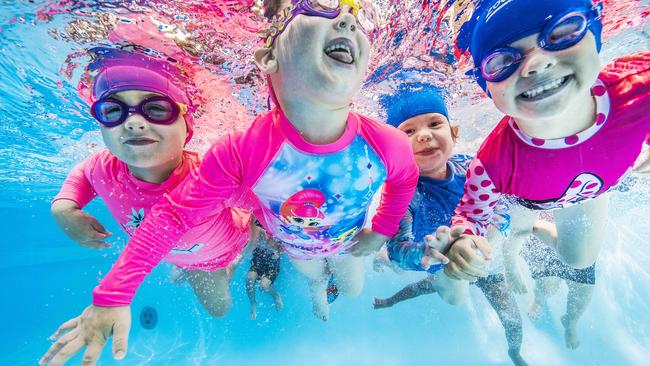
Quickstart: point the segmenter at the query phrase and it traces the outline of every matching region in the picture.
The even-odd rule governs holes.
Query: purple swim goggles
[[[339,16],[342,4],[350,6],[350,11],[355,17],[360,28],[368,35],[374,31],[375,25],[376,13],[370,2],[363,1],[363,8],[360,0],[291,0],[291,4],[278,13],[273,19],[264,47],[269,48],[272,46],[275,40],[286,28],[291,21],[298,15],[317,16],[329,19],[333,19]]]
[[[129,106],[125,103],[119,100],[111,98],[101,99],[94,102],[91,107],[91,115],[105,127],[114,127],[124,123],[129,116],[135,113],[144,117],[148,122],[163,125],[169,125],[175,122],[181,113],[187,113],[187,107],[182,104],[178,104],[170,98],[165,96],[153,96],[144,100],[135,106]]]
[[[602,5],[599,3],[588,9],[570,10],[564,13],[549,18],[539,35],[537,43],[540,48],[550,51],[558,51],[570,48],[582,40],[589,29],[590,23],[601,18]],[[500,82],[508,78],[518,69],[520,64],[526,56],[525,53],[512,47],[505,47],[496,49],[491,52],[482,60],[480,68],[474,68],[467,73],[476,77],[481,77],[490,82]]]

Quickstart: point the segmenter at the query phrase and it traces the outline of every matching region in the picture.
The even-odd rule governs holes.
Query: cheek
[[[414,135],[409,136],[409,139],[413,154],[414,152],[415,154],[417,143],[417,139],[414,133]]]
[[[513,91],[511,96],[510,94],[509,96],[508,89],[498,83],[494,83],[489,86],[488,90],[493,103],[497,109],[506,114],[508,114],[510,110],[510,106],[513,102],[515,96]]]
[[[120,138],[121,134],[119,130],[121,126],[117,126],[112,128],[101,127],[101,132],[104,143],[109,150],[112,150],[120,146],[121,146],[121,140]]]
[[[183,145],[187,136],[187,130],[184,119],[180,117],[174,124],[167,126],[156,126],[158,134],[171,144],[176,145],[180,144]]]

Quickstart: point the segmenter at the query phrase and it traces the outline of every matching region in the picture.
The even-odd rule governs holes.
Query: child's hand
[[[364,229],[351,240],[356,241],[356,243],[349,249],[349,253],[357,257],[369,255],[379,250],[381,247],[389,238],[383,235],[373,232],[369,229]]]
[[[129,332],[131,324],[131,314],[129,306],[105,307],[91,305],[85,309],[81,315],[62,324],[49,339],[55,341],[45,354],[39,361],[39,365],[49,364],[54,365],[62,365],[86,346],[86,350],[83,357],[83,365],[95,365],[108,339],[113,335],[112,350],[114,359],[119,360],[123,359],[126,355]]]
[[[101,249],[112,246],[103,241],[113,234],[108,232],[98,220],[84,212],[72,201],[68,200],[57,200],[52,205],[52,214],[58,224],[70,239],[85,247],[96,249]]]
[[[445,226],[442,226],[437,229],[435,234],[425,236],[424,240],[427,245],[425,249],[424,255],[421,260],[422,267],[427,271],[432,264],[437,264],[441,262],[445,264],[449,263],[449,259],[444,255],[442,253],[446,252],[452,242],[451,232],[449,228]]]
[[[479,277],[485,277],[486,273],[483,269],[487,260],[491,260],[491,249],[489,244],[485,238],[473,235],[463,234],[464,228],[456,228],[451,233],[451,237],[454,241],[446,254],[450,261],[445,267],[445,272],[449,277],[454,279],[471,281]]]

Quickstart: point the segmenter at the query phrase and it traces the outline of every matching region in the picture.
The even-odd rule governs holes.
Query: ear
[[[254,61],[258,68],[265,74],[270,74],[274,73],[278,71],[278,66],[277,59],[275,56],[273,48],[260,48],[255,51],[254,56]]]
[[[451,133],[453,141],[456,142],[457,139],[459,135],[459,126],[455,125],[450,125]]]

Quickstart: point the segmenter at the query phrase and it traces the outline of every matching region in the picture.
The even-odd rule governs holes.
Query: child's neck
[[[443,166],[438,169],[432,170],[428,172],[421,172],[421,174],[419,175],[426,177],[438,180],[444,180],[448,179],[451,175],[451,172],[447,163],[446,162]]]
[[[341,108],[332,107],[321,105],[316,105],[305,100],[296,99],[298,100],[285,100],[280,103],[282,110],[291,124],[299,131],[304,139],[310,143],[315,144],[328,144],[334,142],[342,136],[346,128],[349,111],[349,106]]]
[[[595,123],[596,117],[596,102],[589,89],[586,94],[578,100],[584,101],[584,103],[576,103],[570,106],[562,113],[547,119],[534,119],[515,118],[515,120],[524,133],[532,137],[543,139],[553,139],[562,138],[574,135],[587,129]]]
[[[181,164],[182,160],[182,154],[176,158],[170,161],[159,166],[153,167],[144,168],[132,166],[128,165],[128,168],[132,175],[138,179],[149,183],[160,184],[167,180],[173,171]]]

